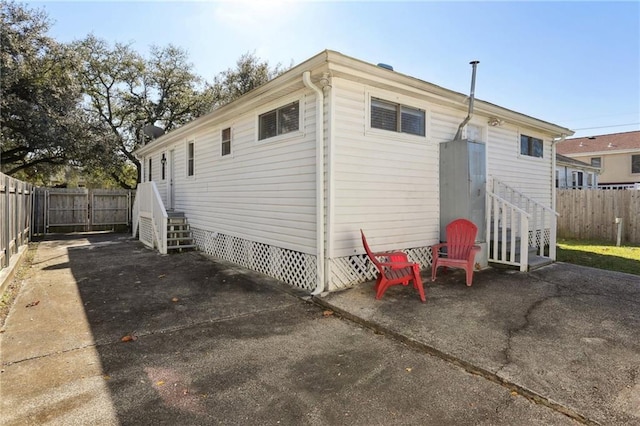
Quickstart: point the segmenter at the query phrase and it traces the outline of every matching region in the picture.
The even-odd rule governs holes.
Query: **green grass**
[[[571,240],[559,239],[557,245],[557,260],[559,261],[608,270],[640,275],[640,246],[625,246],[617,247],[610,242],[578,240]]]

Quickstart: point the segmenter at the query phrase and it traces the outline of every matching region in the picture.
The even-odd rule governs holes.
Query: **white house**
[[[598,177],[600,172],[600,168],[586,163],[582,161],[556,153],[556,187],[562,189],[593,189],[598,188]]]
[[[479,268],[496,261],[528,269],[535,254],[555,258],[555,142],[574,133],[569,129],[485,102],[391,70],[326,50],[236,100],[153,141],[135,152],[144,165],[144,183],[139,184],[134,211],[134,235],[139,227],[140,239],[166,253],[168,212],[179,211],[188,219],[196,246],[204,252],[231,261],[315,293],[336,290],[374,278],[374,270],[366,260],[358,231],[363,228],[374,251],[402,250],[425,268],[431,264],[430,246],[444,239],[440,229],[453,217],[466,216],[475,221],[480,230],[478,240],[483,248],[477,259]]]

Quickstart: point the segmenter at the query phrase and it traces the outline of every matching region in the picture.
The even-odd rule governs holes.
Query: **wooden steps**
[[[169,252],[174,251],[181,252],[185,250],[190,250],[198,248],[194,243],[191,229],[187,219],[183,212],[168,211],[167,230],[167,251]]]

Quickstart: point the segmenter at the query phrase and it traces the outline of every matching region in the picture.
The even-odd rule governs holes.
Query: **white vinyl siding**
[[[273,138],[256,144],[257,124],[257,110],[248,111],[233,119],[233,156],[221,157],[222,130],[229,127],[230,122],[222,122],[190,134],[188,138],[197,142],[195,162],[198,179],[187,179],[176,175],[175,190],[175,210],[185,212],[192,228],[224,234],[315,255],[316,236],[315,193],[315,102],[313,94],[303,98],[300,93],[295,99],[300,99],[300,112],[305,115],[300,121],[305,127],[297,132],[295,137],[283,139]],[[185,149],[176,149],[175,165],[178,170],[187,168]],[[283,103],[279,101],[268,105],[261,111],[273,109]]]
[[[497,178],[546,206],[551,208],[552,185],[555,185],[555,174],[551,169],[551,140],[540,134],[536,134],[533,130],[526,129],[522,130],[506,124],[504,126],[488,127],[488,174]],[[543,141],[543,151],[549,154],[542,159],[528,156],[520,155],[520,134],[530,135]]]
[[[333,195],[332,251],[330,257],[349,256],[363,251],[358,229],[363,228],[373,248],[378,251],[390,249],[422,247],[438,241],[438,145],[423,138],[412,137],[408,139],[402,133],[368,132],[369,104],[369,91],[364,85],[333,77],[332,84],[334,129],[333,145],[332,166],[334,178]]]

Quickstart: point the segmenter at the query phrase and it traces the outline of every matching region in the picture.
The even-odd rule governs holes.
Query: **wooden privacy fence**
[[[0,269],[5,268],[9,266],[11,256],[18,253],[19,248],[23,245],[28,243],[30,234],[30,224],[32,204],[32,185],[10,177],[0,173]]]
[[[594,239],[616,242],[618,225],[615,221],[618,217],[621,221],[621,241],[625,243],[640,244],[640,190],[617,190],[587,189],[581,190],[567,189],[565,190],[557,190],[557,201],[556,208],[559,214],[558,223],[558,234],[559,238]]]
[[[135,191],[121,190],[91,189],[35,188],[33,230],[34,234],[41,234],[63,232],[114,230],[127,231],[131,222],[131,206]]]

